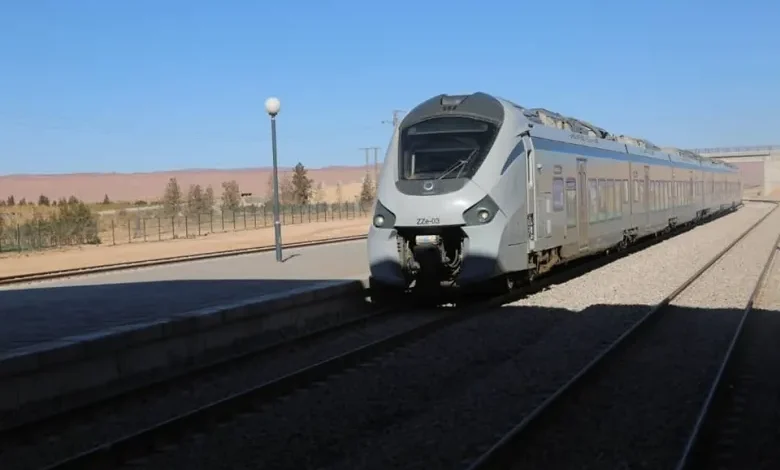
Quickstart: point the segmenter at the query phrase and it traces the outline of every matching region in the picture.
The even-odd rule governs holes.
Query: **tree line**
[[[9,220],[0,214],[0,237],[5,237],[6,244],[10,231],[15,231],[17,239],[25,233],[37,233],[39,240],[44,233],[49,239],[57,238],[46,243],[40,240],[31,243],[46,246],[53,244],[100,243],[97,224],[97,214],[85,203],[74,196],[52,200],[44,195],[40,195],[37,202],[38,206],[57,208],[48,214],[34,212],[31,219],[23,222]],[[171,178],[166,185],[161,201],[162,211],[167,217],[182,214],[210,213],[218,207],[225,211],[237,211],[242,205],[242,193],[236,180],[222,182],[222,193],[218,203],[214,190],[210,185],[205,188],[198,184],[190,185],[185,196],[176,178]],[[308,176],[308,171],[300,161],[290,173],[279,173],[279,196],[281,205],[302,205],[324,202],[324,191],[321,183],[315,184],[314,179]],[[359,199],[366,210],[375,197],[375,186],[368,171],[363,180]],[[4,200],[0,199],[0,207],[8,207],[34,205],[34,203],[23,198],[18,201],[11,195]],[[273,200],[273,176],[269,175],[265,194],[261,203],[271,205]],[[341,184],[336,185],[336,198],[340,204],[342,200]],[[145,200],[134,201],[133,206],[144,206],[149,205]],[[112,203],[107,193],[102,202],[104,206]]]
[[[32,214],[32,218],[22,223],[13,223],[0,214],[0,242],[7,247],[10,239],[11,244],[20,245],[24,248],[39,248],[56,245],[91,244],[100,244],[97,227],[97,215],[82,201],[78,200],[74,195],[69,198],[61,198],[50,203],[58,209],[46,215],[38,212]],[[4,205],[17,205],[15,201],[6,200]],[[42,205],[50,205],[48,199]],[[22,204],[25,199],[21,199],[18,204]]]
[[[199,184],[190,185],[186,196],[175,177],[168,180],[161,201],[165,215],[185,213],[205,213],[217,208],[214,190],[209,184],[205,189]],[[281,205],[301,205],[324,202],[324,190],[321,182],[316,184],[314,179],[308,176],[308,170],[299,161],[290,174],[284,173],[279,174],[279,196]],[[241,205],[242,194],[236,180],[222,182],[220,205],[221,210],[236,211]],[[375,195],[375,185],[368,171],[363,180],[359,199],[363,203],[372,202]],[[71,205],[81,202],[74,196],[51,201],[48,196],[41,194],[36,205],[44,207],[54,207],[64,202]],[[4,199],[0,199],[0,207],[8,207],[34,205],[34,201],[28,201],[23,197],[17,202],[13,194]],[[268,179],[263,203],[270,204],[273,200],[273,174]],[[343,200],[341,184],[336,185],[336,197],[339,203]],[[148,206],[148,202],[144,200],[137,200],[131,205],[138,206]],[[112,203],[107,193],[102,202],[104,206]]]
[[[189,214],[208,213],[219,207],[222,211],[237,211],[242,205],[243,194],[237,182],[233,180],[223,182],[220,200],[218,205],[211,184],[204,189],[200,184],[191,184],[185,194],[177,180],[174,176],[167,183],[161,201],[165,215]],[[290,174],[282,173],[278,174],[279,196],[280,204],[285,206],[294,205],[304,205],[324,202],[324,191],[322,183],[315,183],[314,179],[308,176],[308,171],[303,164],[298,162]],[[360,198],[361,203],[372,203],[375,193],[375,186],[368,172],[364,178]],[[267,181],[266,190],[261,203],[271,205],[273,201],[273,174],[270,174]],[[340,183],[336,189],[338,202],[342,202]]]

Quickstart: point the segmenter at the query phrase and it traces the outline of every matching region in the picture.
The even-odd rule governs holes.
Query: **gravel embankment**
[[[780,350],[777,346],[777,339],[780,335],[780,257],[776,256],[773,264],[764,282],[764,286],[746,322],[732,360],[732,365],[721,386],[725,394],[722,406],[717,407],[714,421],[707,423],[715,429],[714,441],[705,442],[710,460],[702,462],[704,468],[711,468],[740,470],[746,468],[780,468],[780,439],[777,431],[780,427],[780,418],[777,413],[766,411],[780,409],[780,377],[777,373],[780,368]],[[714,442],[718,447],[710,447]]]
[[[130,433],[135,432],[175,416],[290,373],[298,369],[369,343],[391,334],[398,333],[430,321],[434,316],[417,312],[404,315],[388,315],[370,321],[363,326],[331,333],[311,342],[283,349],[269,354],[257,355],[219,370],[188,379],[179,379],[156,391],[136,392],[128,399],[110,401],[88,416],[80,417],[63,428],[38,430],[34,443],[0,442],[0,469],[7,470],[39,468]]]
[[[673,301],[658,320],[632,339],[628,346],[619,356],[608,360],[604,368],[576,393],[565,398],[554,414],[515,450],[515,468],[604,468],[673,468],[679,458],[733,335],[765,261],[768,250],[780,230],[780,211],[777,211]]]
[[[427,468],[456,468],[469,462],[575,372],[641,315],[643,306],[661,299],[760,216],[769,211],[769,206],[749,205],[742,210],[530,298],[458,324],[361,367],[339,375],[273,403],[260,412],[215,430],[206,438],[181,443],[177,450],[150,458],[145,468]],[[659,292],[647,296],[647,286],[637,283],[650,281]],[[548,307],[533,307],[535,302],[544,303]]]

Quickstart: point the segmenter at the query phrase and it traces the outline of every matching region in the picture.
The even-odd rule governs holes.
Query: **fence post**
[[[263,207],[263,227],[266,227],[267,223],[267,204],[264,204]]]
[[[131,236],[131,224],[128,217],[127,223],[128,229],[128,243],[132,243]]]
[[[185,226],[185,239],[187,239],[189,238],[188,233],[188,216],[186,215],[184,216]]]
[[[17,241],[18,247],[18,252],[22,253],[21,233],[20,226],[18,222],[16,222]]]
[[[225,231],[224,216],[224,210],[221,210],[221,221],[222,229],[223,233]]]
[[[142,221],[143,231],[144,242],[147,242],[147,237],[146,222],[146,218],[144,217],[142,217]]]
[[[214,232],[213,225],[213,207],[210,213],[210,233],[212,233]]]
[[[116,245],[115,236],[115,222],[113,218],[111,220],[112,239],[112,245]]]
[[[247,229],[246,218],[246,208],[245,206],[242,210],[243,214],[244,228],[245,231]]]
[[[159,216],[157,217],[158,223],[158,241],[161,241],[161,217]]]
[[[233,210],[231,211],[232,215],[233,231],[236,231],[236,217],[235,210]]]
[[[171,217],[172,236],[172,240],[176,238],[175,225],[175,215]]]
[[[257,229],[257,208],[258,207],[254,206],[253,210],[254,228]]]
[[[198,226],[198,236],[201,236],[201,213],[198,212],[197,216]]]

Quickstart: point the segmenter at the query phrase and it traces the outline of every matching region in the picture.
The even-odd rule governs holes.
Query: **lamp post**
[[[276,116],[280,110],[280,101],[274,97],[270,97],[265,102],[265,108],[271,119],[272,148],[273,162],[273,205],[274,221],[275,243],[276,261],[281,263],[282,259],[281,236],[280,215],[280,207],[278,185],[277,155],[276,134]]]

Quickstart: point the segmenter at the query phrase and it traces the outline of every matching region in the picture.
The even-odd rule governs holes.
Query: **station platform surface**
[[[190,311],[279,293],[308,286],[322,286],[335,281],[368,278],[368,264],[365,240],[287,249],[283,253],[284,263],[276,263],[274,251],[97,274],[64,279],[0,287],[0,353],[68,337],[98,332],[107,329],[162,319]]]

